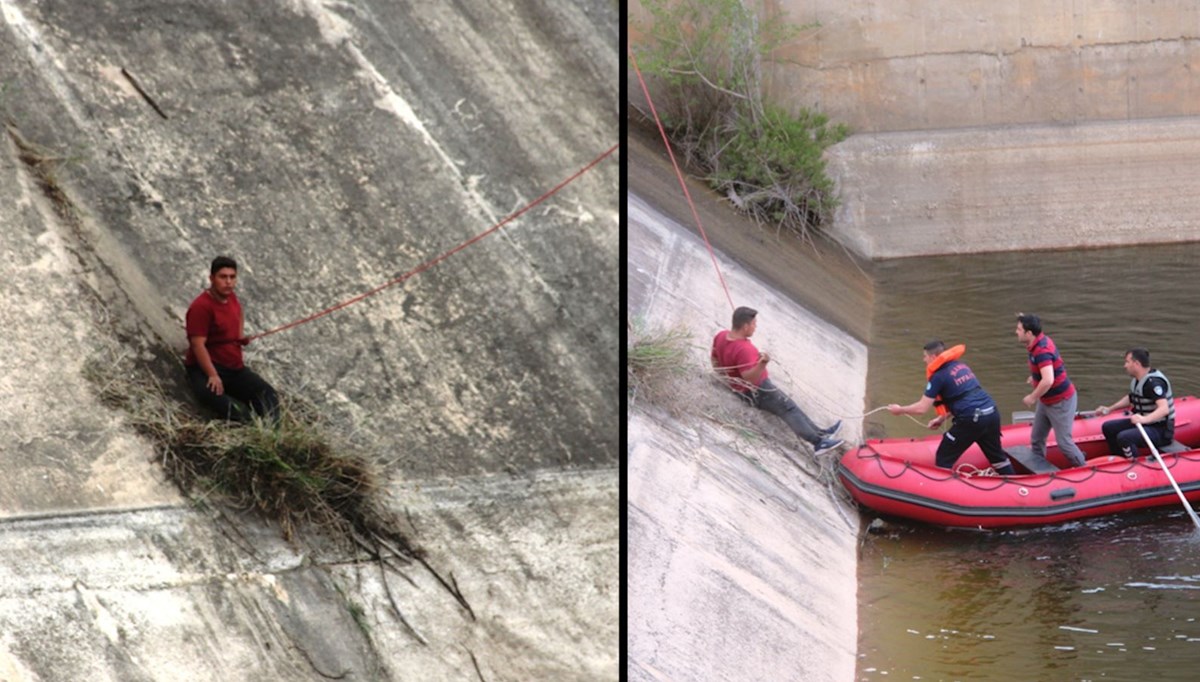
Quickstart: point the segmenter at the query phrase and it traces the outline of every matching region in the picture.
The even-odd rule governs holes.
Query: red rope
[[[247,342],[289,329],[314,320],[351,305],[402,282],[424,271],[495,232],[505,225],[519,217],[547,199],[610,156],[621,146],[617,143],[582,168],[536,199],[517,211],[508,216],[487,230],[465,241],[453,248],[405,273],[400,276],[363,293],[315,313],[261,333],[248,337]]]
[[[631,62],[634,68],[652,113],[669,155],[679,182],[691,210],[694,219],[709,252],[715,270],[729,302],[731,309],[735,307],[728,288],[719,267],[712,247],[708,239],[677,162],[666,134],[637,63],[635,55],[630,45],[628,50]]]

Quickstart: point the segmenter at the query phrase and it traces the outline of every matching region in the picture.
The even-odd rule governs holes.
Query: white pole
[[[1197,528],[1200,529],[1200,519],[1195,512],[1186,498],[1162,459],[1156,448],[1149,438],[1142,425],[1138,422],[1137,427],[1170,482],[1179,496]]]

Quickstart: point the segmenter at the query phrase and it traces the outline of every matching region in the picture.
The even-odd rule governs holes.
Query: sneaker
[[[829,427],[820,431],[821,435],[826,437],[831,436],[837,433],[840,429],[842,424],[842,420],[839,420]]]
[[[818,455],[842,445],[844,441],[840,439],[826,437],[814,446],[814,454]]]

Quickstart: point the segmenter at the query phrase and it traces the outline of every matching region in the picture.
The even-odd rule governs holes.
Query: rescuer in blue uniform
[[[945,344],[938,339],[924,345],[924,359],[928,369],[929,380],[920,399],[909,405],[888,404],[887,409],[894,415],[908,414],[919,415],[926,413],[931,406],[940,403],[947,409],[928,423],[929,429],[937,429],[948,418],[953,418],[953,425],[943,436],[936,454],[936,466],[949,469],[972,444],[977,443],[998,475],[1014,475],[1015,471],[1000,443],[1000,414],[992,398],[981,386],[970,367],[956,358],[947,358]]]

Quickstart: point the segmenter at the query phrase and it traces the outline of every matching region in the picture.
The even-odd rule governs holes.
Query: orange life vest
[[[966,348],[964,344],[959,344],[945,350],[928,363],[926,369],[926,377],[928,381],[936,371],[948,362],[959,359],[965,352]],[[935,399],[934,405],[936,412],[939,416],[947,415],[949,411],[942,401],[940,394]]]

